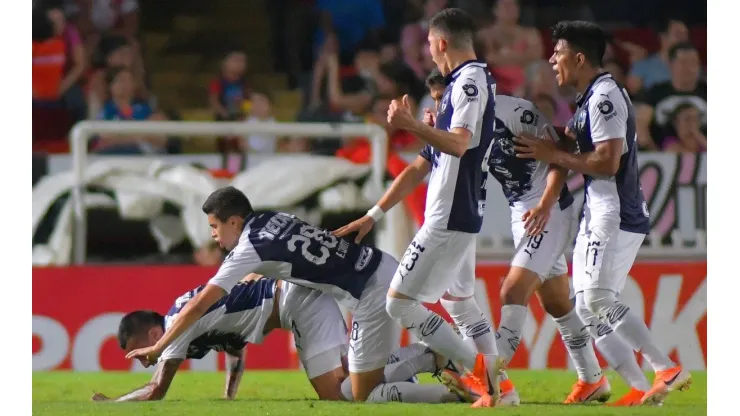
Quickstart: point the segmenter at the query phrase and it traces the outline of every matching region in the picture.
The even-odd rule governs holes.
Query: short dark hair
[[[673,23],[678,23],[685,24],[683,20],[676,16],[667,16],[660,19],[654,26],[655,31],[659,34],[667,34],[670,28]]]
[[[677,56],[679,52],[684,51],[696,51],[698,54],[698,50],[691,42],[681,42],[669,48],[669,61],[673,61]]]
[[[129,339],[134,336],[140,335],[147,331],[153,327],[160,326],[164,330],[164,316],[154,311],[148,310],[138,310],[125,315],[121,320],[118,330],[118,341],[121,349],[125,349]]]
[[[432,88],[439,87],[446,87],[446,83],[445,78],[437,68],[434,68],[427,77],[425,83],[426,87],[431,90]]]
[[[606,49],[607,42],[610,36],[602,27],[594,23],[586,21],[559,21],[553,28],[553,32],[552,37],[554,42],[561,40],[567,41],[569,47],[583,54],[591,65],[597,67],[602,66],[602,62]]]
[[[223,222],[227,221],[230,217],[235,216],[242,218],[247,218],[253,211],[250,201],[243,192],[232,186],[228,186],[212,192],[204,203],[202,209],[205,214],[214,216],[218,219]]]
[[[462,9],[456,8],[448,8],[441,11],[431,18],[429,24],[430,30],[434,30],[440,32],[453,48],[460,49],[473,48],[474,35],[475,31],[475,24],[471,15]]]

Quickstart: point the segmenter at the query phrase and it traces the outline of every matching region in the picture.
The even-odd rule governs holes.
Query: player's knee
[[[416,308],[420,307],[420,303],[416,300],[410,299],[401,299],[390,296],[386,298],[386,310],[389,316],[395,320],[402,322],[408,316],[414,312]]]
[[[613,291],[598,289],[590,289],[584,291],[583,296],[584,304],[590,313],[594,315],[602,321],[606,321],[612,315],[615,308],[621,310],[623,305],[618,301]]]
[[[526,305],[532,294],[541,283],[538,275],[530,270],[520,267],[512,267],[509,272],[501,287],[500,294],[500,299],[503,305]]]

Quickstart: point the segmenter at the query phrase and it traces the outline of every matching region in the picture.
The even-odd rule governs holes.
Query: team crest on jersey
[[[584,111],[582,110],[579,114],[578,116],[577,125],[578,130],[583,130],[586,120],[586,111]]]
[[[445,93],[442,99],[439,107],[438,114],[443,114],[446,110],[448,105],[451,92],[451,89],[448,89]]]

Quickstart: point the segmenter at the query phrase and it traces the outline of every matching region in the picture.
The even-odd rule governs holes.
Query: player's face
[[[553,69],[556,73],[556,79],[559,86],[569,85],[570,86],[576,86],[577,82],[576,77],[576,73],[586,60],[582,53],[575,53],[568,45],[567,41],[561,39],[555,45],[553,54],[549,61],[553,65]]]
[[[428,35],[429,47],[429,51],[433,61],[439,70],[443,75],[447,75],[450,71],[445,56],[447,49],[447,44],[446,40],[440,38],[434,30],[430,30]]]
[[[125,354],[136,349],[146,348],[155,345],[163,335],[163,329],[158,327],[153,327],[145,334],[141,334],[130,337],[127,341],[125,348]],[[145,359],[141,358],[137,358],[144,367],[148,367],[157,363],[150,363]]]
[[[441,86],[435,86],[430,89],[430,94],[435,103],[435,110],[438,110],[441,101],[444,93],[445,88]]]
[[[208,214],[208,219],[211,231],[212,238],[223,248],[229,251],[235,249],[242,231],[243,220],[235,216],[230,217],[227,221],[222,222],[212,214]]]

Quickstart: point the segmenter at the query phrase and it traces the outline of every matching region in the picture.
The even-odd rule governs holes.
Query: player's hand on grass
[[[103,394],[98,392],[95,392],[92,397],[92,401],[110,401],[111,399]]]
[[[407,129],[413,125],[416,121],[412,114],[408,98],[408,94],[405,94],[401,100],[396,99],[392,100],[387,113],[387,121],[390,125],[399,129]]]
[[[156,364],[158,359],[161,354],[156,345],[148,347],[137,349],[131,351],[126,355],[126,359],[139,359],[145,367],[148,367]]]
[[[525,222],[524,226],[528,236],[535,236],[540,234],[544,231],[550,216],[550,209],[539,205],[538,205],[524,213],[521,220]]]
[[[428,108],[424,108],[424,113],[423,122],[431,127],[435,127],[435,116],[433,112]]]
[[[517,158],[528,159],[534,159],[550,163],[554,154],[557,149],[556,143],[552,139],[547,136],[542,138],[538,138],[530,133],[525,132],[521,132],[518,137],[513,138],[516,145],[515,144],[514,149],[517,153]]]
[[[362,239],[366,236],[373,227],[375,222],[372,217],[366,215],[366,216],[354,221],[353,222],[338,229],[331,232],[336,236],[342,238],[352,233],[357,232],[357,236],[355,239],[355,243],[360,243]]]

